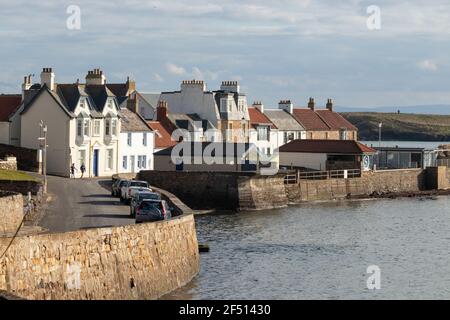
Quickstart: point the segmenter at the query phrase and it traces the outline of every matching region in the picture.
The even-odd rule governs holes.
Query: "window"
[[[85,101],[86,100],[82,99],[80,101],[80,107],[83,108],[85,107]]]
[[[111,123],[112,123],[111,126],[112,130],[110,131],[112,131],[112,135],[115,136],[117,135],[117,120],[112,120]]]
[[[127,142],[128,146],[132,146],[132,133],[127,133]]]
[[[146,146],[147,146],[147,133],[143,133],[143,145]]]
[[[341,130],[340,131],[340,140],[347,140],[347,130],[343,129]]]
[[[78,168],[79,168],[84,164],[85,166],[86,162],[86,150],[79,150],[78,153]]]
[[[123,156],[123,164],[122,162],[123,169],[124,169],[126,170],[128,166],[127,156]]]
[[[142,157],[142,168],[146,169],[144,168],[146,168],[147,158],[145,155],[143,156]]]
[[[267,148],[267,155],[270,156],[271,154],[271,148],[269,148],[271,147]]]
[[[84,120],[80,119],[78,120],[77,121],[77,136],[80,137],[83,135],[83,121]]]
[[[287,139],[287,132],[284,132],[283,137],[284,144],[286,144],[288,142]]]
[[[110,120],[106,120],[105,123],[105,135],[108,136],[110,135],[111,127],[111,125]]]
[[[84,134],[85,136],[89,136],[90,122],[89,120],[85,120],[84,123]]]
[[[107,104],[108,108],[112,108],[113,105],[111,100],[108,100]]]
[[[100,120],[94,120],[94,124],[93,133],[94,136],[100,136]]]
[[[268,141],[268,137],[269,129],[267,126],[258,126],[257,129],[258,140],[262,141],[260,140]]]
[[[113,168],[113,149],[108,149],[107,152],[107,162],[106,166],[107,170],[112,170]]]
[[[141,169],[142,167],[142,156],[138,156],[137,165],[138,169]]]

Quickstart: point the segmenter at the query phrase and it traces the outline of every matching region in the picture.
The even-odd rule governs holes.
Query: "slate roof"
[[[9,121],[9,118],[21,104],[22,97],[21,94],[16,94],[18,95],[10,94],[6,95],[1,93],[0,98],[0,120],[1,122],[5,122]]]
[[[139,95],[149,104],[156,109],[157,105],[158,107],[158,102],[160,98],[161,94],[159,93],[144,93],[138,92]]]
[[[304,131],[305,129],[293,116],[286,111],[279,109],[264,109],[264,113],[269,119],[279,130],[286,131]]]
[[[222,154],[224,158],[233,156],[235,160],[236,159],[241,159],[248,152],[253,148],[255,148],[255,145],[251,143],[241,143],[219,142],[181,142],[176,146],[181,148],[181,151],[177,155],[183,156],[183,150],[191,150],[192,157],[194,154],[194,150],[200,150],[199,146],[201,146],[201,155],[203,155],[205,148],[209,146],[210,147],[216,150],[222,150],[221,154]],[[154,153],[155,155],[166,156],[171,156],[174,146],[165,149]],[[211,156],[215,156],[214,152],[212,152]]]
[[[176,141],[172,140],[171,135],[171,133],[158,121],[146,121],[147,123],[150,127],[155,133],[155,148],[167,148],[176,145],[177,143]]]
[[[339,154],[353,154],[372,153],[376,153],[376,150],[365,145],[359,142],[352,140],[306,140],[298,139],[290,142],[280,147],[278,151],[283,152],[306,153],[316,153]]]
[[[129,110],[129,109],[124,108],[119,111],[119,115],[121,118],[121,132],[151,132],[152,130],[151,128],[143,118],[139,115]]]
[[[169,112],[167,115],[168,118],[177,128],[189,130],[190,131],[198,128],[198,123],[201,122],[201,128],[205,131],[209,129],[215,129],[215,128],[210,121],[203,119],[197,114],[189,114],[173,113]]]
[[[269,125],[271,129],[276,129],[276,126],[270,120],[267,116],[258,109],[254,107],[248,107],[248,109],[250,120],[250,125],[254,127],[255,127],[259,125]]]

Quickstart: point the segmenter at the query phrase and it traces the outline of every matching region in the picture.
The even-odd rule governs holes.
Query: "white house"
[[[252,107],[248,107],[250,119],[249,142],[255,144],[258,149],[264,154],[269,156],[275,154],[279,146],[278,135],[278,129],[275,125],[264,113],[264,105],[260,102],[255,102]]]
[[[193,115],[202,121],[209,122],[214,128],[221,132],[223,141],[232,142],[248,142],[249,118],[246,95],[240,91],[240,85],[235,81],[223,81],[219,90],[215,91],[207,91],[205,82],[200,80],[190,80],[182,82],[181,87],[179,91],[165,92],[161,92],[160,101],[166,101],[171,114],[186,114]],[[158,122],[162,120],[157,118]]]
[[[15,131],[20,131],[20,145],[28,148],[41,149],[41,142],[37,139],[41,134],[40,122],[42,121],[47,127],[47,173],[69,177],[70,167],[73,162],[78,169],[77,175],[80,175],[79,167],[84,164],[87,170],[85,176],[89,177],[98,176],[109,176],[118,172],[119,164],[119,136],[121,128],[118,97],[108,88],[104,74],[100,69],[89,71],[84,85],[78,82],[71,84],[56,84],[55,75],[51,68],[44,68],[41,74],[41,83],[33,85],[27,89],[34,90],[29,99],[25,99],[23,105],[15,115],[19,120],[19,128],[15,127]],[[32,84],[28,82],[27,87]]]
[[[141,116],[125,108],[120,110],[119,114],[121,121],[120,146],[120,161],[119,172],[124,173],[133,173],[138,172],[141,170],[153,170],[153,155],[155,147],[155,133]]]
[[[20,94],[17,95],[13,94],[1,94],[0,97],[0,143],[5,144],[11,144],[10,129],[11,131],[11,122],[10,118],[12,114],[17,110],[20,105],[22,100]]]

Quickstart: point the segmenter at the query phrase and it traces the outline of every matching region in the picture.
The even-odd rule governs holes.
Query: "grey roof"
[[[119,111],[119,115],[121,118],[121,132],[151,132],[152,130],[147,124],[145,120],[142,117],[126,108],[124,108]]]
[[[264,113],[277,128],[282,131],[303,131],[306,129],[302,125],[297,122],[293,116],[286,111],[279,109],[264,109]]]
[[[185,150],[190,151],[191,156],[195,156],[194,150],[201,150],[203,156],[206,147],[214,148],[214,150],[222,150],[222,155],[225,157],[234,157],[234,159],[240,159],[252,150],[256,150],[255,144],[251,143],[240,143],[218,142],[181,142],[174,146],[170,147],[154,153],[155,155],[164,156],[172,156],[172,151],[175,147],[181,151],[176,153],[177,156],[183,156],[183,151]],[[212,152],[211,156],[215,156],[214,152]]]
[[[144,93],[138,92],[141,97],[149,104],[153,107],[155,108],[158,106],[158,102],[160,98],[161,94],[162,93]]]
[[[33,104],[36,99],[44,92],[47,92],[61,108],[69,117],[75,117],[75,116],[67,107],[61,100],[59,96],[48,88],[47,85],[44,84],[34,96],[26,102],[23,109],[20,114],[25,114],[30,108]]]
[[[198,122],[201,122],[201,128],[205,131],[209,129],[215,129],[211,122],[205,119],[203,119],[196,113],[192,114],[188,114],[174,113],[169,112],[167,116],[172,123],[177,127],[181,129],[185,129],[191,131],[199,128]]]

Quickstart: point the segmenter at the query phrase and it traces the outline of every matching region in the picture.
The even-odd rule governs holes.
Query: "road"
[[[47,229],[52,232],[61,232],[98,227],[117,226],[130,224],[134,224],[134,219],[129,217],[129,207],[120,203],[119,199],[110,197],[110,188],[111,180],[103,179],[72,179],[50,176],[48,179],[48,192],[53,195],[53,199],[40,222],[39,225]]]

